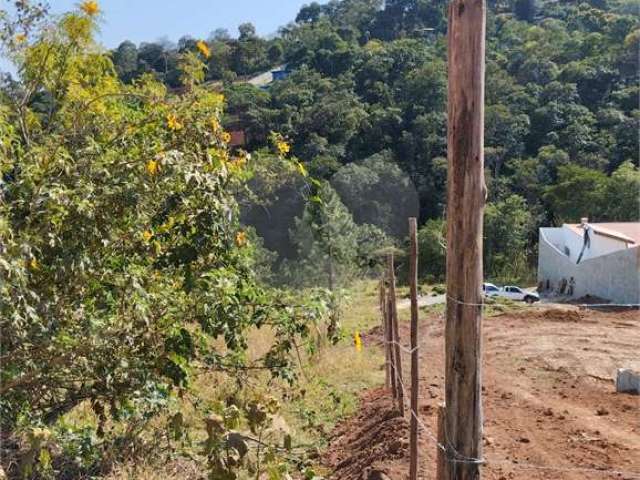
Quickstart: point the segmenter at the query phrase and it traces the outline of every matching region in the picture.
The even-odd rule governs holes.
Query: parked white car
[[[531,304],[540,300],[537,293],[524,290],[517,286],[505,286],[499,289],[492,284],[483,284],[483,288],[487,297],[501,297],[510,299],[516,301],[522,301]],[[490,287],[485,287],[485,285],[492,286]]]
[[[500,290],[497,286],[492,283],[485,282],[487,283],[483,283],[483,292],[485,296],[491,296],[491,294],[497,294]]]

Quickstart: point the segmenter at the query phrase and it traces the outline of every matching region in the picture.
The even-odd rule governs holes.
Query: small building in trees
[[[249,132],[246,125],[242,120],[241,115],[236,114],[234,115],[228,115],[225,119],[225,128],[229,133],[231,137],[228,145],[233,148],[246,148],[250,142],[256,140]],[[246,83],[262,90],[267,90],[273,82],[286,79],[290,73],[286,65],[280,65],[268,71],[244,80],[237,81],[237,84]]]
[[[540,228],[539,235],[538,279],[541,292],[550,296],[555,295],[579,298],[588,296],[600,298],[604,301],[619,304],[640,304],[640,222],[590,223],[585,217],[580,224],[565,224],[557,228]]]
[[[276,81],[284,80],[291,72],[287,69],[287,65],[280,65],[266,72],[261,73],[252,77],[247,80],[247,83],[259,88],[266,89],[268,88],[270,84]]]

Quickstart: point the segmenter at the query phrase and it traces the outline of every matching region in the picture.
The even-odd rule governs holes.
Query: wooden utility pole
[[[448,185],[447,208],[447,315],[445,333],[446,348],[445,389],[446,412],[444,426],[446,453],[444,480],[480,480],[480,466],[477,460],[482,457],[481,358],[481,340],[483,263],[482,250],[483,212],[486,195],[484,176],[484,92],[485,56],[485,0],[453,0],[449,7],[448,28]]]
[[[417,288],[418,278],[418,270],[417,263],[418,257],[417,234],[417,222],[416,218],[409,218],[410,262],[409,282],[410,286],[411,310],[411,400],[410,431],[410,480],[417,480],[418,474],[418,421],[417,417],[419,410],[418,406],[419,388],[419,362],[418,339],[418,292]]]
[[[404,392],[403,385],[402,362],[400,346],[398,319],[396,299],[395,280],[394,254],[389,254],[388,259],[389,291],[389,306],[391,322],[392,327],[391,331],[393,339],[392,348],[392,362],[395,367],[396,383],[396,390],[398,402],[398,408],[401,415],[404,416]]]

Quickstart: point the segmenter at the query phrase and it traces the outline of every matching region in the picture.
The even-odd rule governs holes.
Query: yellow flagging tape
[[[362,350],[362,342],[361,337],[359,331],[355,331],[354,336],[354,345],[357,352],[361,352]]]

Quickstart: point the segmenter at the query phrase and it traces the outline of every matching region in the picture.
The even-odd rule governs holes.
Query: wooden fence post
[[[392,300],[390,292],[390,289],[387,289],[385,299],[385,326],[386,324],[385,333],[385,340],[386,356],[388,361],[390,381],[392,393],[392,397],[395,401],[398,395],[397,391],[399,386],[397,380],[395,362],[394,358],[395,352],[393,342],[394,335],[393,333],[392,310]],[[387,273],[387,279],[388,277],[388,271]]]
[[[446,453],[442,450],[441,445],[446,445],[444,430],[444,426],[446,411],[444,404],[440,404],[437,409],[437,440],[438,444],[436,454],[436,480],[445,480],[445,467],[446,461],[445,459]]]
[[[419,410],[418,404],[419,392],[419,361],[418,338],[418,292],[417,288],[418,278],[418,267],[417,222],[416,218],[409,218],[410,260],[409,278],[411,303],[411,400],[410,431],[410,480],[417,480],[418,472],[418,421],[417,417]]]
[[[393,353],[392,358],[395,369],[397,384],[396,393],[397,391],[398,407],[401,415],[404,416],[404,391],[403,386],[402,363],[399,333],[398,318],[396,300],[395,280],[394,259],[393,253],[388,256],[389,290],[389,300],[391,323],[392,327],[393,347]]]
[[[482,262],[482,238],[483,212],[486,194],[484,178],[484,138],[485,0],[453,0],[449,7],[448,28],[448,129],[447,262],[446,266],[447,284],[447,315],[445,331],[446,352],[445,357],[445,393],[446,413],[444,427],[447,460],[444,471],[444,480],[477,480],[481,478],[479,465],[477,461],[482,455],[481,360],[482,286],[483,277]],[[455,458],[468,461],[451,461]]]
[[[387,335],[389,330],[388,325],[387,302],[384,275],[383,275],[380,281],[380,290],[379,294],[380,298],[380,307],[382,320],[381,324],[383,341],[385,354],[385,362],[384,366],[385,370],[385,388],[389,389],[391,385],[390,367],[390,359],[388,338]]]

